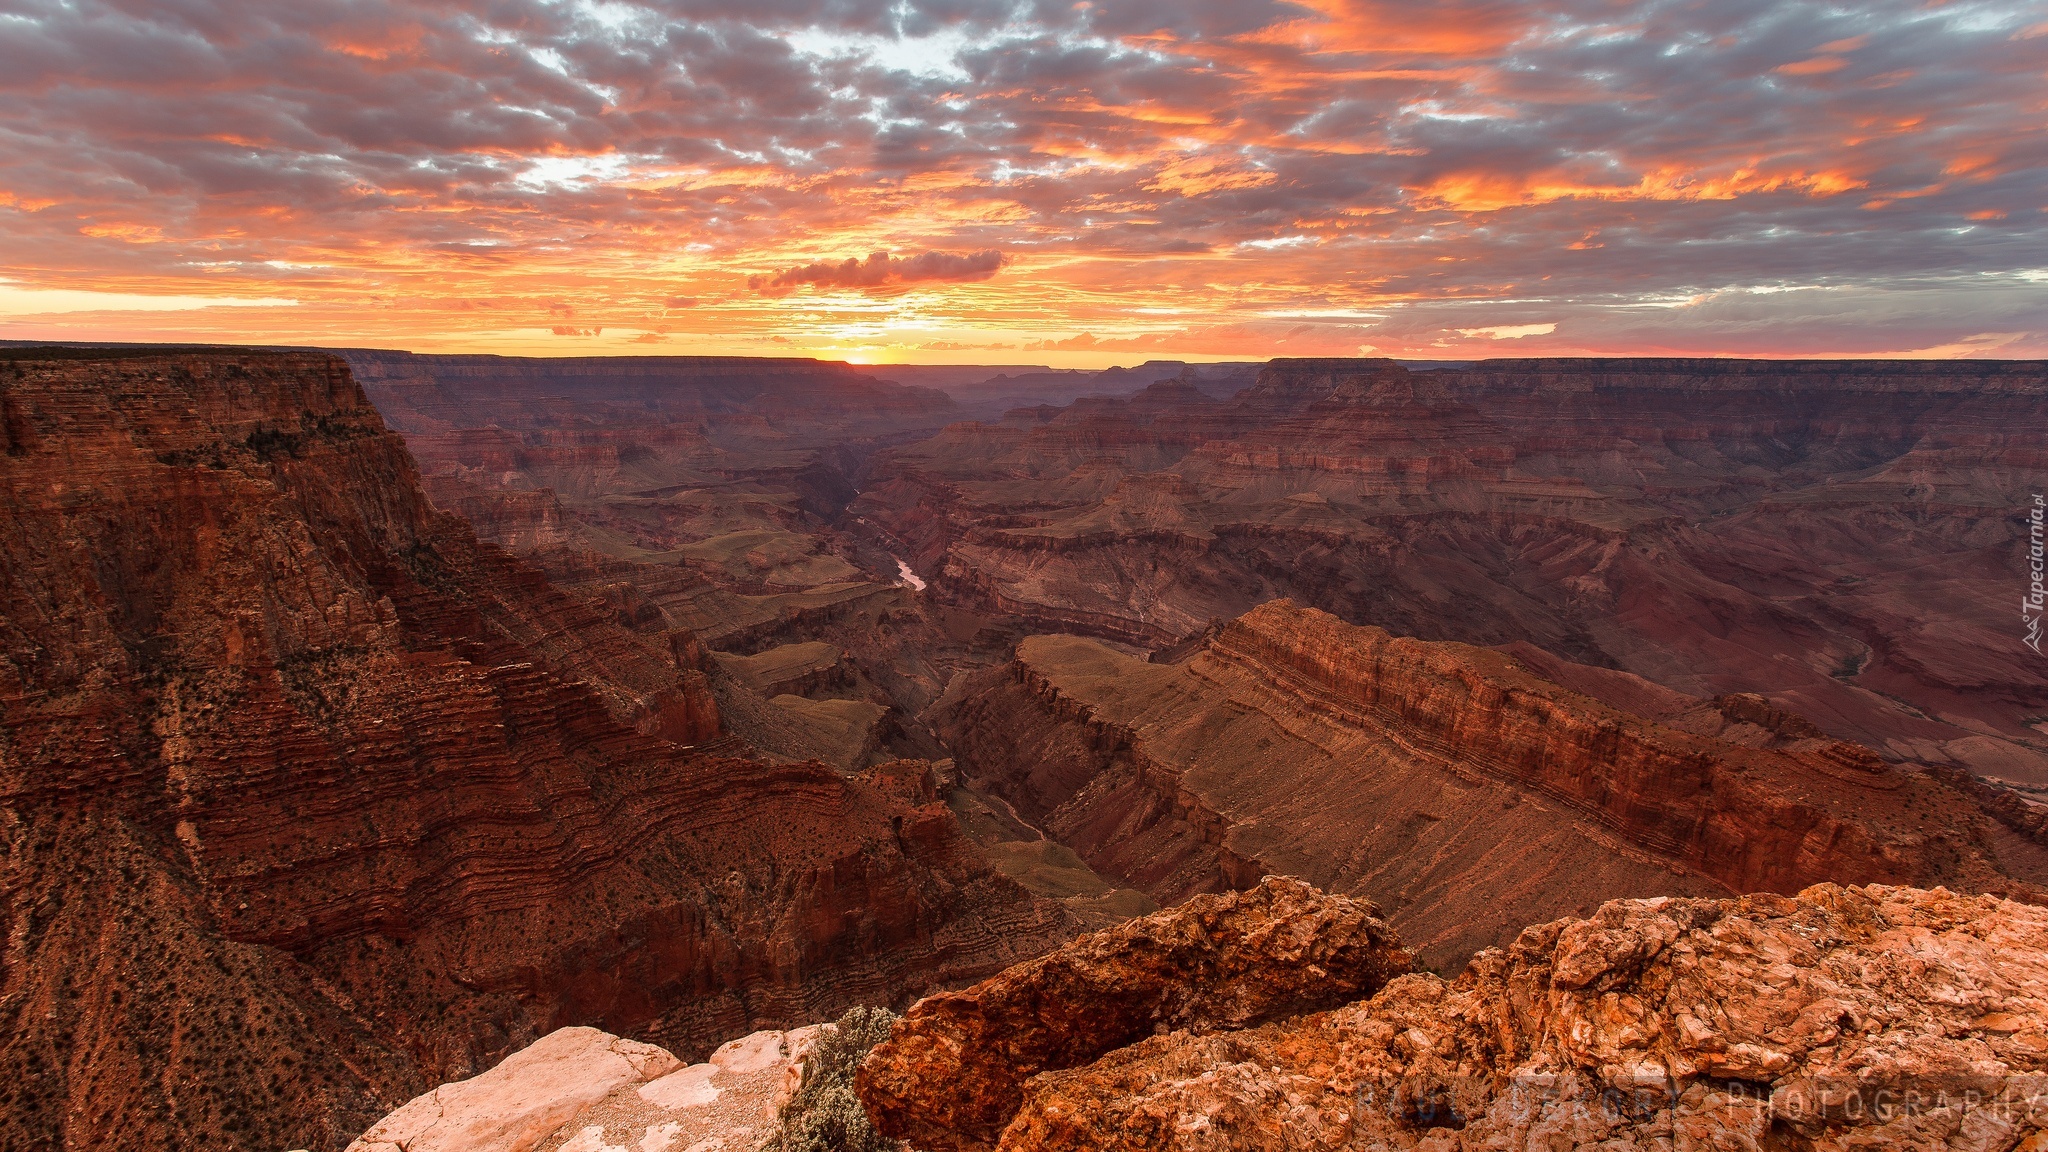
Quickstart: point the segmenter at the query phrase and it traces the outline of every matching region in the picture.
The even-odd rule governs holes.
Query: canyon
[[[1621,671],[1692,696],[1756,693],[1897,763],[1949,765],[2020,787],[2048,787],[2042,728],[2048,692],[2036,655],[2015,641],[2014,596],[2027,583],[2019,561],[2031,480],[2047,462],[2033,428],[2048,390],[2048,368],[2036,362],[1735,361],[1610,358],[1405,367],[1387,360],[1274,360],[1229,400],[1171,378],[1132,394],[1021,409],[878,453],[851,511],[880,528],[947,602],[1024,619],[1034,631],[1081,633],[1149,649],[1173,644],[1279,597],[1404,635],[1488,646],[1525,643],[1576,663]]]
[[[1437,367],[1368,360],[1148,366],[1100,373],[863,367],[787,358],[564,358],[114,348],[0,350],[0,820],[5,820],[0,1145],[340,1149],[384,1118],[399,1127],[529,1065],[591,1064],[614,1105],[738,1037],[779,1035],[861,1004],[915,1009],[863,1072],[869,1114],[923,1148],[1176,1147],[1200,1112],[1235,1118],[1188,1147],[1457,1146],[1459,1129],[1333,1113],[1335,1099],[1409,1092],[1451,1062],[1463,1079],[1424,1092],[1479,1134],[1532,1060],[1583,1100],[1614,1087],[1554,1030],[1591,1012],[1564,983],[1528,1001],[1575,931],[1630,957],[1600,989],[1626,1000],[1736,939],[1775,956],[1820,931],[1796,965],[1896,964],[1904,933],[2000,932],[2030,950],[2048,883],[2048,679],[2009,625],[2027,481],[2048,459],[2025,425],[2048,397],[2048,368],[2020,362],[1499,361]],[[1686,1021],[1615,1023],[1614,1051],[1667,1069],[1675,1122],[1741,1125]],[[1899,1027],[1970,1028],[1897,988]],[[618,1143],[616,1124],[590,1136],[546,1115],[548,1146]],[[634,1139],[699,1121],[641,1109]],[[1215,1097],[1142,1088],[1160,1076],[1218,1084]],[[1783,1046],[1776,1016],[1728,1044]],[[2002,1060],[2031,1026],[1978,1032]],[[1090,1015],[1016,1023],[1056,999]],[[1650,1139],[1635,1117],[1598,1138]],[[1647,1055],[1639,1034],[1688,1038]]]
[[[411,458],[338,359],[320,354],[102,351],[0,360],[0,468],[8,519],[0,540],[0,809],[6,821],[5,951],[0,963],[0,1144],[10,1147],[338,1148],[388,1110],[441,1081],[470,1075],[562,1024],[595,1025],[692,1056],[758,1026],[800,1025],[856,1002],[894,998],[997,970],[1072,933],[1070,915],[993,870],[963,837],[921,763],[846,774],[814,761],[758,760],[724,730],[698,640],[684,630],[630,631],[598,602],[568,595],[428,501]]]
[[[2048,878],[2048,851],[2038,838],[2012,831],[1943,779],[1890,767],[1868,749],[1836,740],[1754,695],[1698,700],[1667,692],[1662,723],[1561,686],[1506,652],[1400,637],[1277,600],[1224,625],[1175,661],[1145,660],[1088,637],[1038,636],[1022,642],[1012,663],[963,680],[935,712],[963,776],[1072,848],[1099,873],[1172,906],[1197,893],[1228,891],[1277,873],[1376,901],[1426,964],[1452,971],[1477,949],[1505,943],[1524,924],[1625,896],[1722,896],[1759,891],[1792,892],[1821,881],[1905,883],[2037,895]]]
[[[2040,457],[2020,418],[2048,392],[2041,365],[1614,360],[1411,366],[1372,360],[1149,366],[1099,375],[957,370],[866,368],[858,389],[901,389],[841,436],[786,409],[720,423],[728,362],[673,362],[661,410],[686,414],[699,456],[672,446],[678,424],[644,419],[639,361],[616,381],[589,381],[589,362],[491,361],[511,400],[489,401],[473,358],[410,357],[405,388],[385,393],[386,361],[358,363],[447,501],[497,501],[479,524],[569,589],[603,595],[627,628],[690,628],[712,650],[722,714],[754,748],[851,767],[899,755],[953,762],[948,795],[997,860],[1048,894],[1111,893],[1126,911],[1246,884],[1275,869],[1383,901],[1431,963],[1451,965],[1524,923],[1627,895],[1792,891],[1824,877],[1984,886],[2048,880],[2030,789],[2044,784],[2044,683],[1993,604],[2018,573],[2020,479]],[[1291,673],[1366,633],[1235,645],[1263,605],[1283,596],[1352,624],[1497,648],[1522,669],[1680,740],[1808,745],[1791,755],[1741,747],[1672,753],[1626,785],[1595,772],[1562,788],[1483,767],[1488,758],[1531,755],[1449,733],[1442,747],[1402,750],[1376,792],[1346,773],[1408,718],[1341,719],[1327,703],[1360,687]],[[1707,757],[1728,767],[1676,772],[1716,802],[1640,820],[1586,798],[1605,788],[1657,808],[1670,764]],[[1036,382],[1047,397],[993,419],[957,419]],[[1065,884],[1043,882],[1044,843],[1072,851]],[[612,453],[602,466],[563,464],[568,439]],[[775,371],[833,379],[854,369],[791,360]],[[1786,827],[1758,835],[1744,806],[1764,802]],[[459,456],[488,436],[519,443],[497,457]],[[1570,756],[1596,764],[1608,750],[1590,744]],[[1798,843],[1846,839],[1802,857]]]
[[[890,443],[927,434],[962,415],[961,406],[940,390],[873,379],[847,366],[814,361],[681,358],[532,360],[349,351],[350,368],[419,463],[424,489],[434,503],[467,519],[484,539],[520,555],[572,596],[602,599],[621,626],[651,636],[686,631],[711,651],[777,665],[790,663],[789,646],[833,644],[836,657],[802,648],[802,659],[824,660],[801,685],[750,676],[715,677],[728,727],[754,747],[784,757],[866,766],[896,755],[933,756],[938,747],[903,727],[942,687],[976,626],[925,618],[907,594],[912,577],[884,547],[840,526],[868,457]]]

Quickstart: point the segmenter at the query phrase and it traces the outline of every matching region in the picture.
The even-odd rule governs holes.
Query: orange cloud
[[[1837,56],[1820,56],[1778,66],[1775,71],[1782,74],[1796,76],[1819,75],[1836,71],[1846,66],[1847,61]]]
[[[1431,354],[1448,340],[1513,339],[1519,351],[1863,351],[1996,346],[2002,356],[2048,350],[2031,271],[2047,246],[2037,24],[1928,19],[1917,0],[1875,0],[1852,13],[1812,0],[1749,9],[1614,1],[1247,0],[1033,7],[979,0],[864,5],[613,2],[287,5],[201,0],[140,14],[113,0],[25,8],[0,43],[0,338],[251,340],[489,351],[644,349],[947,359],[1022,348],[1072,366],[1150,355]]]

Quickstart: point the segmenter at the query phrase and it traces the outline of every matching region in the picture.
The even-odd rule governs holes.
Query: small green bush
[[[853,1090],[855,1072],[868,1051],[885,1038],[897,1016],[886,1008],[855,1006],[836,1021],[832,1030],[821,1037],[805,1062],[801,1086],[781,1116],[781,1131],[763,1152],[901,1152],[901,1143],[886,1139],[873,1129]]]

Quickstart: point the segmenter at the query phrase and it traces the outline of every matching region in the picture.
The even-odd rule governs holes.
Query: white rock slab
[[[615,1037],[592,1028],[568,1028],[552,1033],[478,1077],[441,1086],[386,1117],[350,1146],[349,1152],[751,1152],[775,1130],[779,1113],[801,1083],[802,1063],[829,1025],[814,1025],[789,1031],[763,1030],[720,1046],[707,1062],[686,1067],[661,1048]]]
[[[717,1065],[707,1063],[689,1066],[641,1086],[636,1090],[640,1098],[657,1107],[666,1110],[680,1110],[705,1106],[714,1102],[720,1094],[720,1088],[712,1084],[712,1079],[721,1070]]]
[[[352,1152],[529,1152],[548,1140],[584,1110],[620,1088],[658,1078],[682,1067],[676,1058],[659,1047],[616,1037],[594,1028],[572,1026],[549,1034],[477,1077],[444,1085],[410,1102],[368,1130],[349,1147]]]

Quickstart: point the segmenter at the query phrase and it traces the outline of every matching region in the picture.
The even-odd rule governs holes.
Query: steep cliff
[[[976,1132],[943,1147],[1029,1152],[1359,1149],[1781,1149],[2032,1150],[2048,1140],[2048,914],[2037,906],[1909,888],[1818,885],[1796,895],[1716,900],[1613,901],[1592,916],[1532,926],[1450,983],[1426,972],[1396,977],[1368,999],[1251,1028],[1185,1027],[1145,1037],[1087,1063],[1032,1076],[992,1140]],[[910,1011],[862,1069],[863,1100],[879,1121],[943,1122],[953,1104],[948,1070],[1003,1057],[992,1043],[947,1050],[903,1043],[928,1024],[924,1004]],[[1150,935],[1172,931],[1177,913],[1160,913],[1122,947],[1126,964],[1145,965]],[[1267,933],[1315,933],[1304,916],[1263,926]],[[1043,1027],[1068,1023],[1061,1004],[1047,1003]],[[899,1083],[919,1086],[909,1099],[880,1089]],[[1089,936],[1069,948],[1102,950]]]
[[[1268,872],[1300,876],[1324,888],[1372,897],[1428,963],[1454,966],[1479,947],[1502,943],[1523,924],[1625,896],[1790,892],[1824,880],[1958,885],[1974,890],[2026,890],[1989,843],[1975,803],[1935,779],[1891,769],[1866,749],[1834,740],[1755,696],[1697,702],[1662,725],[1549,682],[1505,654],[1459,644],[1399,638],[1281,600],[1222,626],[1180,664],[1151,664],[1091,640],[1059,636],[1027,639],[1013,663],[961,686],[936,713],[963,773],[1073,848],[1099,872],[1170,904],[1194,893],[1242,887]]]
[[[425,500],[411,459],[337,359],[318,355],[110,353],[0,361],[0,872],[0,1144],[9,1147],[331,1149],[430,1084],[472,1073],[558,1025],[591,1024],[690,1054],[761,1024],[793,1024],[970,977],[1041,949],[1066,923],[981,862],[943,805],[891,781],[876,787],[815,764],[768,765],[692,751],[719,732],[695,640],[684,631],[623,629],[605,603],[574,600]]]

